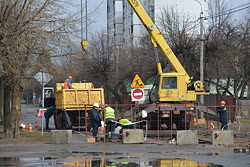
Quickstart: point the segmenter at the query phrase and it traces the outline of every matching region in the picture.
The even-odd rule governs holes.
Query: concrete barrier
[[[233,131],[231,130],[227,130],[221,131],[217,130],[213,130],[211,135],[211,139],[212,145],[229,145],[234,144],[234,140]]]
[[[72,142],[72,130],[51,130],[51,143],[54,144],[71,144]]]
[[[184,131],[177,131],[177,145],[198,145],[198,136],[197,131],[186,130]]]
[[[142,143],[144,142],[143,131],[142,129],[123,129],[123,134],[122,138],[123,143]],[[128,133],[127,131],[129,131],[129,135]]]

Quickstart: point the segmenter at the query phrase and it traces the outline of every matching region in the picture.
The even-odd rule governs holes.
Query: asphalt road
[[[249,145],[233,146],[213,146],[210,144],[188,145],[184,146],[173,145],[168,143],[140,144],[122,144],[121,142],[113,143],[105,143],[101,142],[95,143],[87,143],[87,136],[80,134],[73,134],[73,139],[72,144],[43,144],[21,145],[7,144],[9,145],[0,145],[0,166],[78,166],[96,166],[108,166],[112,161],[113,165],[121,166],[142,167],[165,166],[169,165],[174,166],[179,164],[179,166],[217,166],[240,167],[250,166],[250,160]],[[23,105],[22,115],[20,121],[31,122],[38,121],[41,119],[35,116],[37,108],[33,108],[32,106]]]

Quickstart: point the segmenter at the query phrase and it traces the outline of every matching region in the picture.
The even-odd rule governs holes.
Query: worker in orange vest
[[[67,76],[69,77],[65,80],[64,85],[64,89],[75,89],[71,86],[72,76]]]

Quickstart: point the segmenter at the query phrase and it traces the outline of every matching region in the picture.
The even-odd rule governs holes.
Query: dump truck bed
[[[90,110],[93,106],[94,103],[98,103],[100,106],[101,108],[104,104],[104,89],[102,88],[95,88],[92,86],[87,86],[87,88],[84,88],[83,84],[88,85],[84,83],[83,83],[76,85],[72,84],[72,87],[76,88],[74,89],[61,89],[62,86],[59,86],[63,83],[59,83],[57,86],[56,97],[56,108],[58,109],[70,111],[71,110],[86,110],[84,109]],[[81,85],[80,88],[77,88],[78,85]]]

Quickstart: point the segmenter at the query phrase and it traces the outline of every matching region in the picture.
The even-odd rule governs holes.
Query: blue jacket
[[[98,109],[94,109],[94,108],[90,110],[91,118],[92,126],[99,127],[101,126],[101,118],[100,120],[99,114],[97,110]]]
[[[219,112],[220,118],[220,122],[222,122],[226,123],[227,121],[227,110],[225,106],[221,106],[223,107],[216,107],[218,114]]]

